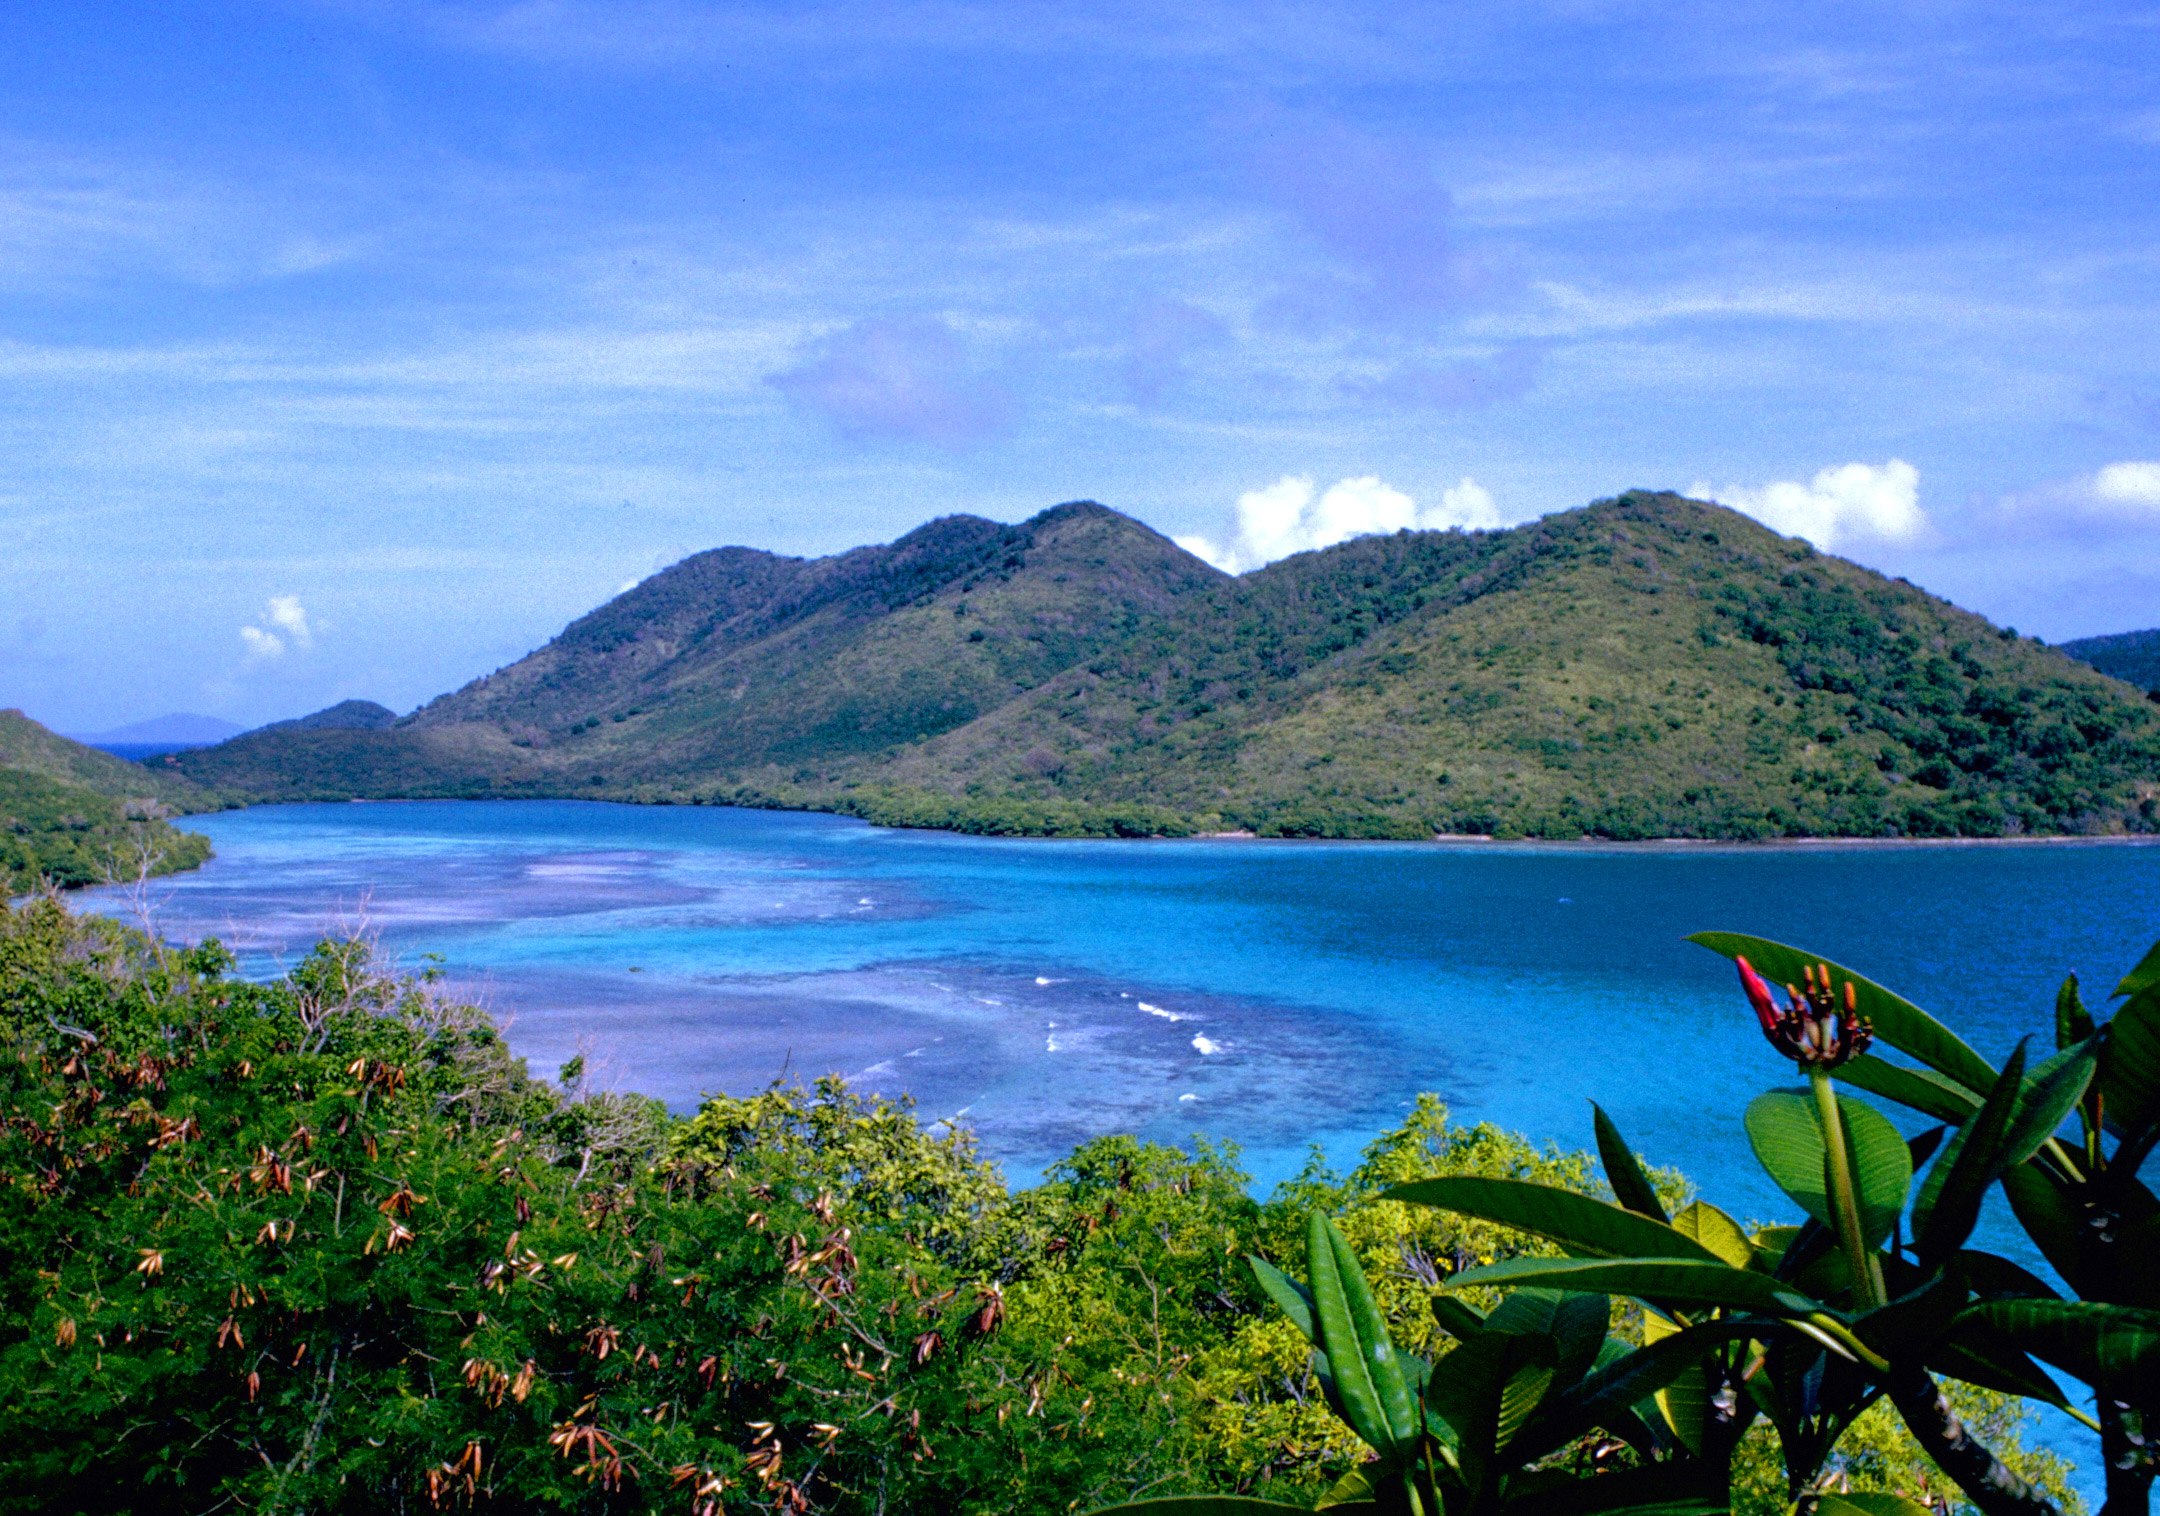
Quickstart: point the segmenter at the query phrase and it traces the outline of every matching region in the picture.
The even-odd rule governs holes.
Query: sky
[[[1082,497],[1123,509],[1234,571],[1365,530],[1510,524],[1640,486],[1702,493],[2050,641],[2160,624],[2160,11],[2129,4],[1254,3],[695,3],[691,0],[269,0],[79,5],[19,0],[0,19],[0,696],[66,732],[191,710],[251,724],[362,697],[403,710],[514,660],[623,587],[692,552],[729,543],[821,555],[962,510],[1009,521]]]

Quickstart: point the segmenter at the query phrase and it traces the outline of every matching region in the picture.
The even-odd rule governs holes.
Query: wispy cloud
[[[949,326],[929,321],[868,320],[821,341],[804,364],[769,376],[770,383],[798,405],[830,422],[845,437],[853,441],[913,440],[954,448],[972,446],[1009,426],[1016,406],[1012,394],[983,374]]]
[[[311,647],[314,639],[308,616],[299,598],[292,595],[281,595],[270,598],[261,618],[268,626],[245,625],[240,628],[239,635],[250,661],[261,662],[281,658],[289,645],[297,650]]]

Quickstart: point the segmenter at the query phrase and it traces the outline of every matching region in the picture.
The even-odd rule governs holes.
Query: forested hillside
[[[2062,644],[2063,651],[2105,673],[2138,686],[2160,698],[2160,628],[2080,639]]]
[[[815,806],[904,823],[1022,832],[1171,832],[1228,829],[1315,836],[1931,836],[2142,831],[2160,825],[2160,710],[2118,681],[1933,597],[1702,501],[1637,492],[1506,531],[1396,534],[1355,540],[1230,579],[1132,520],[1093,504],[1062,506],[1015,527],[951,516],[887,546],[807,561],[730,548],[687,559],[574,624],[544,649],[380,731],[264,732],[171,759],[173,770],[260,796],[554,794]]]
[[[166,818],[179,813],[217,808],[221,800],[174,773],[157,773],[51,732],[17,710],[0,711],[0,893],[23,893],[44,882],[69,887],[193,868],[211,855],[207,838],[173,829]]]

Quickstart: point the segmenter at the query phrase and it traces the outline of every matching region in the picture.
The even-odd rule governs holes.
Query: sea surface
[[[189,819],[217,848],[202,870],[88,900],[123,918],[144,910],[167,938],[220,937],[258,977],[294,963],[321,934],[367,933],[406,967],[440,966],[448,987],[491,1008],[537,1075],[583,1053],[602,1081],[692,1110],[702,1096],[838,1072],[859,1089],[914,1097],[925,1120],[964,1123],[1021,1184],[1090,1135],[1233,1141],[1260,1191],[1298,1171],[1314,1148],[1339,1167],[1431,1090],[1463,1121],[1489,1121],[1574,1148],[1592,1146],[1590,1100],[1606,1106],[1634,1146],[1743,1219],[1783,1218],[1791,1209],[1751,1160],[1739,1122],[1749,1098],[1794,1076],[1762,1040],[1726,962],[1681,939],[1705,927],[1749,932],[1807,947],[1905,993],[1998,1062],[2028,1032],[2051,1047],[2053,993],[2074,970],[2094,1007],[2160,934],[2160,846],[2109,844],[1758,847],[978,839],[806,814],[545,801],[279,805]],[[1993,1216],[1984,1240],[2030,1259],[2013,1224]],[[2095,1468],[2075,1429],[2053,1417],[2049,1439]]]

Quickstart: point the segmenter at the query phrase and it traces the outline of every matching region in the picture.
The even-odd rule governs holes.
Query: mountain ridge
[[[944,516],[889,544],[808,560],[728,547],[692,556],[574,622],[542,648],[378,731],[256,734],[171,759],[175,770],[269,799],[404,794],[544,794],[806,806],[907,823],[1019,832],[1170,832],[1240,828],[1285,835],[1903,836],[2146,831],[2160,824],[2160,713],[2124,685],[1916,588],[1782,537],[1723,506],[1639,490],[1500,532],[1407,532],[1356,539],[1230,578],[1131,518],[1085,501],[1012,524]]]

